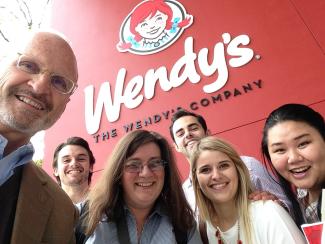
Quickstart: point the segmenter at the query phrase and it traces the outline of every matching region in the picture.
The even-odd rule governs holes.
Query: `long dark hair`
[[[116,211],[120,211],[120,206],[123,206],[123,190],[121,186],[121,181],[124,165],[127,159],[136,152],[139,147],[145,144],[153,142],[159,147],[161,154],[161,158],[169,164],[165,168],[164,185],[160,197],[156,200],[160,201],[165,208],[173,226],[180,231],[186,233],[195,225],[194,220],[193,213],[185,198],[182,188],[180,177],[172,151],[166,139],[161,136],[157,133],[144,130],[136,130],[125,135],[116,145],[105,167],[104,171],[89,195],[89,215],[88,219],[89,223],[86,234],[91,235],[105,212],[109,220],[116,221]]]
[[[297,199],[296,193],[292,190],[291,183],[281,176],[275,169],[271,161],[270,155],[268,149],[268,132],[272,127],[281,122],[287,121],[291,121],[302,122],[307,124],[317,130],[325,141],[325,127],[324,118],[319,113],[307,106],[302,104],[285,104],[274,110],[270,114],[266,120],[263,131],[263,136],[261,145],[261,149],[263,156],[263,161],[266,167],[272,170],[278,179],[280,185],[283,189],[291,203],[292,203],[294,219],[297,225],[299,226],[305,222]],[[320,219],[321,195],[320,195],[317,208],[317,214]],[[325,188],[325,181],[322,187]]]

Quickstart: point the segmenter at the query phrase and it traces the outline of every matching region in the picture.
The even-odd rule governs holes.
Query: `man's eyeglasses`
[[[140,173],[146,165],[151,172],[155,172],[162,171],[164,168],[168,163],[161,159],[152,159],[146,164],[142,164],[142,162],[137,160],[133,160],[126,162],[124,166],[124,170],[129,173]]]
[[[60,75],[53,73],[48,70],[44,69],[42,70],[37,62],[31,57],[29,57],[25,55],[21,55],[18,60],[17,63],[16,67],[20,70],[29,74],[34,75],[38,75],[47,72],[50,74],[50,81],[52,86],[59,92],[63,94],[73,94],[73,93],[77,87],[77,84],[71,80]]]

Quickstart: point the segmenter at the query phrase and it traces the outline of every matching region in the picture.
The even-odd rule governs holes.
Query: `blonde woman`
[[[248,170],[233,147],[226,142],[214,137],[206,137],[199,142],[191,158],[191,170],[195,194],[201,220],[206,223],[206,232],[209,243],[228,244],[272,244],[277,243],[296,244],[305,243],[304,238],[302,234],[286,211],[279,205],[271,201],[262,201],[250,202],[247,197],[252,191]]]

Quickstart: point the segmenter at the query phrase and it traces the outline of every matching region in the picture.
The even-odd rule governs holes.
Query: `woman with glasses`
[[[301,244],[305,243],[303,236],[285,209],[271,200],[250,202],[248,196],[252,191],[248,170],[240,157],[233,147],[226,142],[214,137],[207,137],[202,139],[196,146],[191,157],[191,169],[194,191],[201,221],[200,226],[201,237],[204,243],[223,244],[271,244],[276,243],[297,244]]]
[[[127,134],[119,141],[114,149],[100,178],[90,193],[88,202],[89,210],[88,216],[85,218],[87,243],[134,244],[147,244],[152,243],[156,244],[189,243],[197,244],[201,243],[196,227],[192,211],[186,201],[181,185],[179,174],[171,149],[166,140],[156,133],[143,130],[137,130]]]

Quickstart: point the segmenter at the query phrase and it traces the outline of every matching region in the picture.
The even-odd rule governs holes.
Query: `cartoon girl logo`
[[[158,52],[164,50],[177,40],[181,35],[184,29],[190,26],[193,21],[193,16],[187,14],[183,6],[179,2],[171,0],[147,0],[140,3],[131,11],[122,24],[120,30],[120,42],[116,45],[119,52],[129,52],[140,55],[146,55]]]

